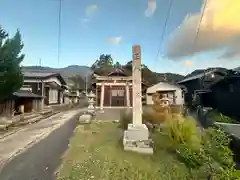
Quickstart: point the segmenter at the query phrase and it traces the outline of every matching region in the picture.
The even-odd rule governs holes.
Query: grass
[[[185,180],[194,178],[190,176],[189,172],[185,165],[179,162],[173,155],[168,153],[163,147],[161,151],[161,144],[165,142],[159,139],[153,139],[156,143],[154,147],[158,146],[158,151],[152,155],[145,155],[123,151],[121,137],[123,132],[118,128],[118,124],[110,123],[111,122],[99,123],[96,122],[87,127],[78,126],[73,137],[72,137],[68,151],[64,155],[62,164],[56,180],[88,180],[92,179],[103,180],[176,180],[182,179]]]
[[[215,110],[210,111],[207,115],[210,119],[211,118],[217,122],[228,123],[233,123],[232,119],[230,117],[222,115],[222,114]]]

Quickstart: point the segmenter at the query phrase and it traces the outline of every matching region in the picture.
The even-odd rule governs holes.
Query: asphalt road
[[[77,116],[76,116],[70,120],[59,128],[53,132],[47,137],[23,153],[19,155],[13,159],[4,166],[0,172],[0,180],[55,180],[55,172],[61,163],[61,157],[68,147],[69,141],[71,137],[76,126],[77,120]]]

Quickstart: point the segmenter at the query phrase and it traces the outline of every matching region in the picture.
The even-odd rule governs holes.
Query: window
[[[112,90],[112,96],[124,96],[124,90],[122,89],[118,90],[120,89],[116,90]]]
[[[117,90],[112,90],[112,96],[117,96]]]

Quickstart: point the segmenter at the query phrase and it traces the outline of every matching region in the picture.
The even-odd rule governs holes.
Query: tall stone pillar
[[[141,80],[142,82],[141,73],[141,50],[139,45],[135,45],[137,46],[133,46],[132,51],[133,60],[132,62],[133,84],[133,124],[137,125],[142,124],[142,93]]]
[[[128,129],[124,132],[124,136],[123,140],[124,150],[131,151],[135,151],[141,153],[153,154],[153,148],[148,144],[150,144],[149,139],[149,134],[148,129],[145,124],[142,124],[142,103],[141,76],[141,50],[139,45],[135,45],[132,49],[133,61],[132,65],[133,69],[132,73],[133,79],[133,109],[132,108],[133,117],[132,124],[128,124]]]
[[[104,81],[101,86],[101,91],[100,104],[100,109],[103,113],[104,98],[104,93],[105,95],[104,91],[105,91]]]

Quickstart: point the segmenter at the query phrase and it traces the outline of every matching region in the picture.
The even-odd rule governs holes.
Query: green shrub
[[[209,128],[211,129],[204,130],[202,137],[202,144],[204,151],[204,155],[206,158],[205,165],[208,166],[208,172],[204,172],[210,174],[208,175],[212,177],[212,179],[223,180],[231,180],[240,179],[239,176],[237,177],[238,172],[235,169],[235,164],[233,160],[233,156],[232,152],[229,148],[230,139],[223,129],[217,128]]]
[[[168,137],[169,141],[173,146],[177,146],[181,144],[189,143],[190,144],[199,146],[200,142],[200,138],[198,130],[196,126],[196,122],[194,120],[186,118],[180,117],[176,118],[178,119],[170,119],[166,120],[163,124],[163,128],[162,130],[164,134]]]
[[[164,141],[166,147],[170,147],[176,153],[178,158],[186,165],[193,174],[193,177],[199,177],[202,173],[207,179],[226,180],[240,180],[239,176],[240,172],[235,170],[232,151],[229,148],[229,144],[230,140],[226,133],[222,129],[218,128],[212,128],[204,130],[200,136],[195,121],[190,119],[172,119],[166,121],[162,129],[163,135],[167,140]]]
[[[188,143],[183,143],[185,144],[181,144],[177,147],[176,152],[178,156],[178,157],[181,161],[185,163],[186,166],[190,169],[195,168],[193,169],[197,168],[202,167],[200,166],[204,165],[205,160],[204,151],[202,148],[197,148]]]

